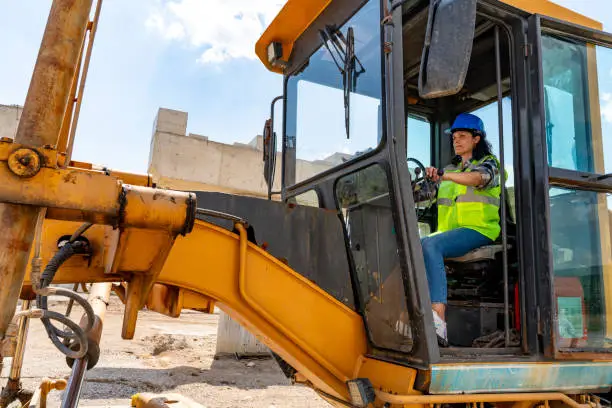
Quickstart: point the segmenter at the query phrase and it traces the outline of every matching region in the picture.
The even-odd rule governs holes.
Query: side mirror
[[[473,45],[476,16],[477,0],[432,0],[429,10],[428,22],[421,62],[419,81],[419,93],[421,98],[428,99],[456,94],[463,88],[469,66]]]
[[[273,176],[273,172],[271,168],[271,165],[274,160],[275,146],[273,143],[274,142],[273,131],[273,124],[272,119],[267,119],[264,124],[263,137],[263,151],[264,171],[263,175],[267,185],[270,186],[273,182],[272,178]]]
[[[268,199],[271,199],[273,192],[276,164],[277,142],[276,133],[274,130],[274,111],[276,102],[283,99],[283,96],[279,96],[274,98],[271,104],[271,109],[270,118],[265,121],[263,132],[263,153],[264,169],[263,173],[265,181],[268,187]]]

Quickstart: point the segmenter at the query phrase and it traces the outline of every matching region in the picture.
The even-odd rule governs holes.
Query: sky
[[[153,123],[159,106],[189,112],[188,132],[201,134],[224,143],[247,142],[262,131],[264,120],[268,117],[270,100],[282,93],[282,77],[267,71],[253,53],[255,42],[283,5],[283,0],[105,0],[91,63],[77,135],[73,159],[102,165],[123,171],[146,173]],[[23,105],[51,2],[47,0],[0,0],[0,104],[16,104]],[[612,4],[607,0],[558,0],[560,4],[602,21],[606,30],[612,31]],[[612,95],[607,93],[602,96],[604,116],[612,122]]]

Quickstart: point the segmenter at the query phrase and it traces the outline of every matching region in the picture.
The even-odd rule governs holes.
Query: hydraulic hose
[[[92,223],[86,223],[80,226],[71,237],[69,241],[62,245],[46,266],[40,278],[37,292],[37,303],[42,313],[41,320],[52,343],[64,354],[69,358],[78,359],[86,355],[88,348],[87,332],[93,327],[95,320],[95,314],[90,304],[74,291],[62,288],[49,287],[61,265],[74,255],[81,252],[86,243],[75,240],[90,227]],[[50,295],[64,296],[82,306],[87,316],[87,323],[84,329],[64,315],[59,313],[48,310],[48,299]],[[66,326],[69,330],[61,330],[52,324],[52,319]]]
[[[44,325],[49,335],[49,337],[53,343],[62,353],[68,357],[76,359],[82,358],[87,354],[88,348],[88,342],[86,333],[79,325],[62,314],[57,312],[47,310],[43,310],[43,317],[40,319],[49,323]],[[51,335],[49,332],[49,326],[54,328],[50,320],[55,320],[65,325],[72,330],[71,336],[76,340],[72,345],[78,345],[78,349],[74,350],[72,346],[64,345],[57,335]]]
[[[48,310],[47,303],[47,297],[53,295],[66,297],[78,303],[85,310],[87,317],[87,325],[84,332],[90,331],[93,326],[95,315],[93,310],[90,304],[77,293],[71,290],[62,288],[52,287],[46,287],[39,290],[37,300],[39,296],[41,300],[39,307],[44,310]],[[63,331],[50,324],[50,328],[52,328],[57,336],[62,337],[74,337],[74,333]],[[45,324],[46,319],[42,317],[41,321]],[[46,324],[44,328],[48,328]],[[63,315],[64,317],[68,318],[67,316]],[[47,330],[48,334],[49,330]]]

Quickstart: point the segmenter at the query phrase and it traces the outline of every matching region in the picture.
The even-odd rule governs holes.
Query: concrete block
[[[5,137],[14,138],[16,134],[17,129],[22,112],[22,107],[15,105],[0,105],[0,137]]]
[[[263,136],[259,135],[258,135],[250,141],[248,145],[254,148],[259,151],[263,151]]]
[[[219,319],[217,336],[216,351],[216,356],[233,355],[238,355],[239,357],[260,356],[265,356],[270,355],[269,349],[261,343],[250,333],[226,314],[222,310],[219,314]]]
[[[186,136],[188,113],[180,111],[163,108],[159,108],[155,122],[154,129],[155,132],[163,132]]]

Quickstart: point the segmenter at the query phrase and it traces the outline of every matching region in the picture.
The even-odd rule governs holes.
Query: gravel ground
[[[272,359],[261,359],[239,360],[232,358],[214,359],[218,314],[209,315],[188,311],[184,312],[179,319],[168,318],[153,312],[141,311],[134,341],[121,340],[122,306],[114,298],[108,310],[101,343],[102,352],[99,364],[87,374],[81,396],[80,406],[112,407],[130,405],[130,397],[137,392],[163,393],[167,392],[180,393],[207,407],[254,407],[258,408],[281,407],[330,407],[327,403],[306,387],[291,385]],[[43,378],[68,378],[70,371],[63,357],[52,345],[39,321],[31,321],[23,372],[23,384],[26,389],[33,390]],[[55,391],[50,394],[48,402],[50,407],[59,405],[63,393]],[[6,358],[2,378],[2,385],[7,374],[10,360]],[[80,311],[75,310],[72,316],[80,316]],[[56,305],[60,311],[62,305]]]

